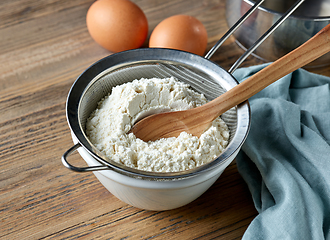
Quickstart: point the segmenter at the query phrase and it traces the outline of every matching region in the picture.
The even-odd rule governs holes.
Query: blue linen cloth
[[[241,151],[236,158],[238,170],[248,185],[256,208],[259,213],[246,230],[243,239],[264,240],[272,239],[281,240],[285,239],[310,240],[330,239],[330,77],[313,74],[303,69],[299,69],[277,81],[249,99],[252,115],[250,131]],[[262,65],[237,69],[233,74],[238,81],[243,81],[267,65]]]

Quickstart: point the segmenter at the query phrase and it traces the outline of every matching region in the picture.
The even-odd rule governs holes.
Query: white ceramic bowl
[[[92,111],[96,108],[97,102],[110,92],[114,86],[136,79],[156,77],[160,78],[173,76],[179,80],[188,83],[195,90],[202,93],[210,100],[227,91],[238,84],[234,77],[214,63],[197,55],[170,49],[138,49],[111,55],[92,65],[76,80],[71,89],[67,101],[67,118],[75,145],[66,152],[62,157],[63,164],[70,169],[79,172],[93,171],[95,175],[104,186],[114,195],[126,203],[141,209],[154,210],[169,210],[185,205],[196,199],[208,189],[218,178],[224,170],[235,158],[247,136],[250,124],[250,110],[247,102],[239,105],[223,114],[222,118],[226,123],[230,131],[229,144],[221,155],[212,161],[202,166],[186,171],[171,173],[155,173],[130,168],[105,158],[90,142],[85,134],[85,126],[86,120]],[[67,160],[70,154],[76,150],[90,167],[82,168],[72,166]]]
[[[227,166],[232,162],[239,150],[237,148],[237,152],[233,155],[223,164],[212,170],[199,175],[192,176],[192,177],[173,180],[160,180],[162,181],[140,179],[124,175],[111,170],[93,171],[94,174],[106,189],[119,199],[126,203],[141,209],[160,211],[174,209],[186,205],[199,197],[217,180]],[[78,151],[81,156],[89,166],[100,166],[99,162],[92,157],[84,148],[79,148]],[[74,142],[77,142],[73,135]]]

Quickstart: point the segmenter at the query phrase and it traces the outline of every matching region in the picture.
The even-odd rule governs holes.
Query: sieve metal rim
[[[66,113],[68,124],[72,132],[75,136],[82,147],[100,163],[115,171],[125,175],[152,180],[169,179],[171,180],[190,177],[203,172],[212,170],[216,167],[225,163],[227,159],[239,149],[247,136],[250,126],[250,121],[251,115],[248,101],[237,106],[237,113],[238,121],[237,132],[232,141],[223,153],[217,158],[211,162],[199,167],[186,171],[170,173],[160,173],[143,171],[127,167],[115,162],[105,160],[100,153],[89,141],[79,123],[78,111],[81,100],[86,89],[91,83],[91,81],[97,81],[98,77],[106,72],[112,71],[119,67],[136,62],[170,62],[195,68],[214,76],[225,80],[227,86],[223,86],[227,90],[235,86],[238,82],[234,77],[220,66],[213,62],[200,56],[186,52],[170,49],[152,49],[135,49],[110,55],[98,61],[85,70],[76,80],[72,86],[68,95],[66,106]]]

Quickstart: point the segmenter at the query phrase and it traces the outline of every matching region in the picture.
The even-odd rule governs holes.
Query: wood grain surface
[[[63,166],[60,159],[63,153],[73,145],[65,114],[65,103],[68,92],[73,82],[89,65],[111,53],[97,45],[91,38],[86,28],[85,15],[93,0],[2,0],[0,6],[0,203],[0,239],[7,239],[215,239],[240,239],[246,229],[257,213],[246,185],[237,171],[235,161],[230,165],[212,187],[198,199],[186,206],[174,210],[158,212],[148,211],[135,208],[120,201],[105,189],[92,173],[78,173],[70,171]],[[163,19],[172,15],[182,13],[194,16],[203,22],[207,29],[209,36],[208,50],[223,35],[228,28],[225,18],[225,0],[166,0],[134,0],[145,12],[149,22],[149,33]],[[211,59],[227,70],[243,52],[236,44],[231,37]],[[262,63],[254,57],[249,57],[241,66],[248,66]],[[84,162],[77,153],[71,157],[73,163],[81,166]],[[330,76],[330,68],[312,70]]]

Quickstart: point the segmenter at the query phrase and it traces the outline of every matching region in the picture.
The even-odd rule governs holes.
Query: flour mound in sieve
[[[200,106],[208,102],[203,95],[192,90],[189,85],[178,81],[172,77],[161,79],[156,78],[136,80],[114,87],[111,93],[102,99],[98,104],[97,108],[89,117],[86,124],[86,133],[89,139],[94,145],[98,149],[110,159],[129,167],[145,171],[160,172],[176,172],[191,169],[202,165],[211,161],[220,155],[228,144],[229,132],[227,125],[220,117],[213,121],[212,126],[202,134],[200,138],[187,133],[183,132],[176,138],[165,138],[154,141],[145,142],[135,137],[133,133],[127,133],[136,121],[147,115],[168,111],[175,111],[184,110]]]

